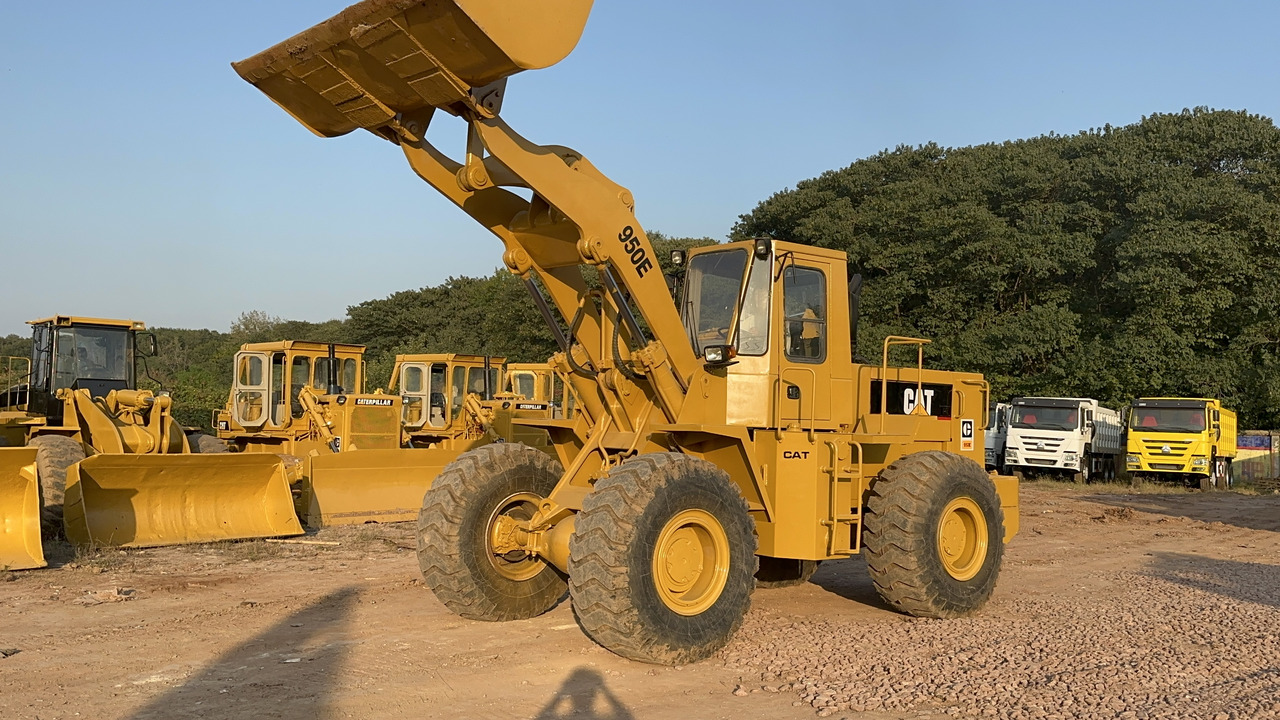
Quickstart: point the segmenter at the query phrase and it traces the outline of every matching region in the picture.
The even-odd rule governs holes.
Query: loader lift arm
[[[570,330],[563,364],[575,370],[574,384],[583,400],[582,411],[594,427],[606,421],[617,432],[635,433],[659,419],[676,423],[691,379],[700,366],[650,242],[635,216],[632,193],[597,170],[583,155],[563,146],[541,146],[526,140],[498,116],[507,75],[559,62],[575,45],[591,5],[591,0],[546,0],[502,17],[469,0],[457,2],[457,8],[442,10],[456,39],[446,52],[438,40],[446,24],[423,2],[368,0],[233,67],[317,135],[331,137],[363,128],[400,146],[414,172],[499,238],[505,247],[504,264],[525,280],[540,306],[554,305]],[[462,161],[453,159],[430,143],[426,133],[438,108],[460,117],[469,125]],[[599,273],[604,292],[590,290],[583,268],[592,267]],[[475,54],[463,59],[446,57],[468,43]],[[532,39],[532,27],[555,27]],[[555,335],[563,335],[553,316],[547,318]],[[529,200],[506,188],[530,189]],[[537,292],[534,275],[547,295]],[[637,310],[650,336],[643,334]]]

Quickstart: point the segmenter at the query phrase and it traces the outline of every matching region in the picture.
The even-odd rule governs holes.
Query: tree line
[[[730,232],[731,239],[767,236],[845,251],[863,280],[858,356],[878,359],[885,334],[929,337],[928,366],[984,373],[998,398],[1026,395],[1088,396],[1120,408],[1137,396],[1216,396],[1241,413],[1241,427],[1280,428],[1280,132],[1270,119],[1245,112],[1198,109],[1146,117],[1132,125],[961,148],[934,145],[894,148],[779,191],[742,216]],[[396,354],[423,352],[488,354],[523,362],[542,361],[557,348],[519,278],[499,270],[488,277],[462,277],[350,306],[345,318],[319,323],[283,320],[260,311],[244,313],[227,332],[159,328],[159,356],[146,361],[149,375],[174,394],[180,422],[203,426],[228,397],[232,356],[242,343],[290,339],[365,344],[371,387],[385,386]],[[666,272],[668,250],[716,242],[708,238],[680,238],[650,233]],[[0,336],[0,355],[27,355],[29,338]]]

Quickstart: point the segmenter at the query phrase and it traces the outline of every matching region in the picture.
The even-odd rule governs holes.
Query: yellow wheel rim
[[[713,515],[701,509],[684,510],[667,522],[659,535],[655,548],[652,564],[653,579],[659,595],[665,605],[675,613],[686,616],[694,616],[706,611],[718,600],[727,582],[729,567],[729,541],[723,528]]]
[[[494,568],[506,578],[517,581],[528,580],[540,573],[545,566],[545,562],[522,551],[509,552],[504,555],[497,554],[494,550],[494,541],[496,526],[499,517],[504,515],[519,520],[528,520],[536,513],[542,498],[533,493],[517,493],[508,497],[498,504],[489,517],[486,529],[486,555]]]
[[[960,497],[952,500],[943,510],[937,532],[937,544],[940,558],[948,574],[958,581],[967,581],[976,576],[984,564],[988,547],[988,528],[985,516],[975,501],[967,497]]]

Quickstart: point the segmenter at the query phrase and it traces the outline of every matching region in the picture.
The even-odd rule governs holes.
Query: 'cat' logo
[[[784,459],[807,459],[809,452],[807,451],[784,451],[783,454]]]

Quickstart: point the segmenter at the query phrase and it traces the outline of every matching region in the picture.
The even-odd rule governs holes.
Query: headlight
[[[1012,459],[1018,457],[1018,450],[1015,448],[1007,448],[1006,451],[1006,458]]]
[[[1132,465],[1140,465],[1140,457],[1137,455],[1126,455],[1126,463]]]
[[[1074,452],[1066,452],[1063,456],[1065,462],[1075,462],[1078,458],[1078,453]]]
[[[714,365],[721,365],[726,364],[736,356],[736,352],[732,346],[728,345],[712,345],[704,348],[704,358],[707,364]]]
[[[1192,461],[1192,466],[1197,467],[1208,467],[1208,458],[1194,458]]]

